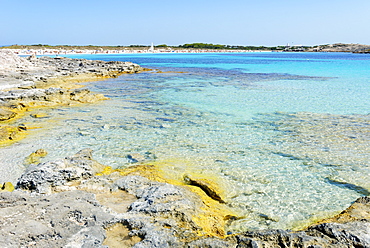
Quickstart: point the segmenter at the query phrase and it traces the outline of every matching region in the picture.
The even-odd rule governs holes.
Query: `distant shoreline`
[[[194,43],[192,44],[186,44],[178,46],[169,46],[165,45],[151,46],[141,46],[137,45],[125,46],[73,46],[63,45],[59,46],[41,45],[16,45],[0,47],[0,50],[6,50],[11,51],[19,55],[54,55],[87,54],[124,54],[171,53],[241,53],[264,52],[338,52],[361,53],[370,53],[370,45],[356,44],[345,44],[341,43],[313,46],[291,45],[271,47],[259,46],[241,46],[219,45],[199,43]]]
[[[153,51],[148,51],[147,49],[137,50],[90,50],[86,49],[76,50],[70,50],[40,49],[41,50],[34,49],[30,49],[26,50],[22,49],[2,49],[4,50],[11,51],[16,54],[19,55],[57,55],[55,56],[62,55],[67,55],[90,54],[157,54],[162,53],[160,54],[183,53],[250,53],[269,52],[273,52],[275,51],[261,50],[227,50],[205,49],[186,49],[172,50],[170,51],[161,49],[157,49]]]

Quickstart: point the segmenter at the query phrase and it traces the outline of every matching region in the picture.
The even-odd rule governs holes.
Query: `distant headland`
[[[204,43],[192,43],[175,46],[171,46],[164,44],[153,46],[148,45],[110,46],[106,46],[88,45],[84,46],[76,45],[55,45],[55,46],[43,44],[27,45],[12,45],[0,47],[0,49],[10,49],[17,54],[23,55],[34,54],[40,55],[45,54],[80,54],[120,53],[191,53],[214,52],[340,52],[363,53],[370,53],[370,45],[356,44],[346,44],[340,43],[310,46],[298,45],[290,45],[267,47],[269,46],[253,46],[231,45],[210,44]]]

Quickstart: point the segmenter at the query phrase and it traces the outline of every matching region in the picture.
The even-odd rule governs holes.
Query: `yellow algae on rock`
[[[92,73],[70,74],[72,75],[53,77],[49,78],[35,82],[36,89],[37,88],[39,88],[44,89],[52,87],[56,87],[64,89],[76,89],[84,87],[81,83],[91,82],[105,80],[103,79],[115,78],[123,74],[127,74],[128,72],[109,71],[104,74],[102,73]]]
[[[10,192],[14,191],[15,188],[14,187],[12,183],[10,182],[5,182],[1,187],[1,191],[6,191]]]
[[[237,218],[235,213],[228,207],[224,204],[223,195],[224,193],[216,183],[202,175],[202,178],[195,179],[194,175],[190,177],[193,183],[186,182],[182,176],[179,181],[177,176],[174,173],[174,178],[169,178],[167,171],[163,177],[163,170],[159,166],[151,164],[144,164],[140,165],[136,165],[121,169],[114,169],[108,166],[104,168],[105,169],[96,175],[108,175],[119,171],[120,176],[130,176],[135,175],[144,177],[150,180],[163,183],[167,183],[179,186],[196,194],[201,203],[199,209],[199,214],[196,216],[192,216],[192,221],[201,228],[196,233],[196,235],[203,236],[215,236],[223,238],[226,236],[225,227],[230,221]],[[178,223],[179,225],[186,226],[189,224],[187,223]]]
[[[202,208],[202,213],[197,216],[193,216],[193,220],[196,224],[202,228],[202,232],[199,232],[198,235],[205,236],[216,236],[222,238],[226,236],[225,227],[233,220],[237,219],[238,214],[233,211],[228,207],[224,204],[216,200],[211,198],[203,189],[197,186],[187,185],[189,186],[184,186],[198,195],[202,201],[204,205]]]
[[[43,118],[49,116],[45,113],[34,113],[36,114],[31,114],[31,117],[36,118]]]
[[[190,175],[185,175],[184,178],[185,183],[191,185],[196,186],[200,188],[211,198],[221,203],[225,203],[222,196],[221,190],[217,184],[210,180],[206,178],[197,178]]]
[[[105,166],[102,171],[97,172],[96,175],[96,176],[109,175],[116,171],[115,169],[114,169],[110,166]]]
[[[21,128],[12,126],[5,125],[7,126],[0,126],[0,146],[3,145],[7,145],[15,142],[20,140],[26,136],[26,132]]]
[[[5,108],[0,108],[0,121],[5,121],[13,118],[18,114],[13,111]]]
[[[43,157],[45,157],[47,154],[46,150],[42,149],[39,149],[29,155],[26,159],[25,162],[27,164],[35,164],[40,162],[40,158]]]
[[[154,165],[149,164],[146,164],[142,165],[138,165],[132,166],[122,169],[117,169],[121,176],[136,175],[143,176],[141,177],[146,177],[147,179],[159,182],[166,183],[172,183],[167,180],[160,174],[161,170],[157,167]]]

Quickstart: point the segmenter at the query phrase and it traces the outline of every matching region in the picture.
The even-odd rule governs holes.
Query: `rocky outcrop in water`
[[[293,232],[285,230],[268,230],[225,235],[223,225],[217,225],[214,219],[217,215],[207,215],[205,199],[191,190],[191,186],[179,186],[150,180],[137,174],[139,166],[105,175],[97,172],[102,171],[105,167],[92,159],[91,150],[81,150],[76,155],[60,160],[31,166],[18,181],[15,192],[0,192],[0,243],[8,247],[155,247],[285,247],[370,247],[370,198],[366,197],[359,198],[352,206],[337,216],[299,232]],[[210,225],[204,225],[199,218],[204,218]]]
[[[75,84],[78,83],[92,81],[115,77],[125,73],[136,73],[145,70],[138,65],[130,62],[107,61],[95,61],[83,59],[73,59],[62,57],[41,57],[31,56],[27,58],[20,57],[9,51],[0,50],[0,143],[4,143],[16,140],[20,138],[25,130],[17,127],[1,124],[1,122],[8,121],[19,116],[19,114],[27,111],[31,108],[62,106],[66,106],[84,103],[92,103],[107,99],[107,98],[100,94],[95,94],[86,89],[75,89],[81,87]]]
[[[0,52],[0,90],[19,88],[45,87],[57,84],[62,87],[70,81],[75,81],[72,83],[90,81],[104,78],[115,77],[123,73],[135,73],[140,72],[144,69],[136,64],[130,62],[108,61],[110,62],[103,61],[80,59],[74,59],[63,57],[41,57],[31,56],[27,58],[19,57],[10,51],[2,50]]]

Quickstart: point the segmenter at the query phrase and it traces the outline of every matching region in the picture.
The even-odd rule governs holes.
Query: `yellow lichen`
[[[8,145],[16,142],[24,138],[27,134],[26,132],[21,129],[17,127],[11,126],[0,126],[0,146]]]
[[[43,157],[44,157],[48,154],[47,153],[44,149],[39,149],[29,155],[26,159],[25,162],[27,164],[35,164],[40,162],[40,158]]]
[[[10,192],[14,191],[15,188],[14,187],[12,183],[10,182],[5,182],[1,187],[1,191],[6,191]]]
[[[9,145],[24,138],[26,136],[26,132],[19,132],[24,130],[20,130],[16,127],[11,127],[10,124],[14,123],[14,121],[23,117],[25,113],[35,109],[51,108],[51,107],[76,105],[84,103],[94,103],[100,101],[110,99],[101,94],[88,93],[88,94],[83,93],[81,94],[71,94],[53,95],[47,96],[47,99],[43,100],[36,100],[32,101],[26,100],[14,100],[1,107],[2,109],[14,112],[14,116],[8,120],[0,121],[4,125],[0,127],[0,146],[4,146]],[[45,81],[40,81],[35,83],[36,88],[46,88],[55,87],[70,90],[85,87],[79,83],[87,82],[98,81],[118,76],[127,72],[110,72],[104,75],[93,73],[87,73],[50,78]],[[45,117],[48,115],[41,113],[34,113],[30,115],[35,118],[40,118]],[[4,126],[5,124],[10,126]]]
[[[142,176],[154,181],[173,184],[174,185],[180,186],[198,195],[203,204],[199,216],[193,216],[192,220],[199,226],[201,231],[198,232],[197,235],[206,236],[210,236],[225,237],[225,226],[231,218],[236,216],[236,214],[224,204],[210,197],[201,187],[193,185],[189,185],[183,180],[184,176],[176,175],[176,173],[172,173],[173,178],[170,178],[168,169],[161,167],[157,162],[154,164],[143,164],[121,169],[114,169],[109,166],[105,167],[98,175],[108,175],[117,172],[122,176],[135,175]],[[208,182],[213,187],[215,191],[219,190],[218,194],[223,195],[224,193],[220,186],[214,183],[218,181],[214,175],[207,179],[205,175],[201,175],[202,179]],[[168,166],[167,163],[164,167]]]
[[[87,73],[64,76],[61,76],[53,78],[49,78],[45,81],[39,81],[35,82],[36,89],[37,88],[44,88],[55,87],[65,89],[76,89],[84,87],[81,83],[97,81],[100,81],[105,79],[114,78],[118,77],[118,76],[127,73],[125,72],[112,71],[107,74]]]

